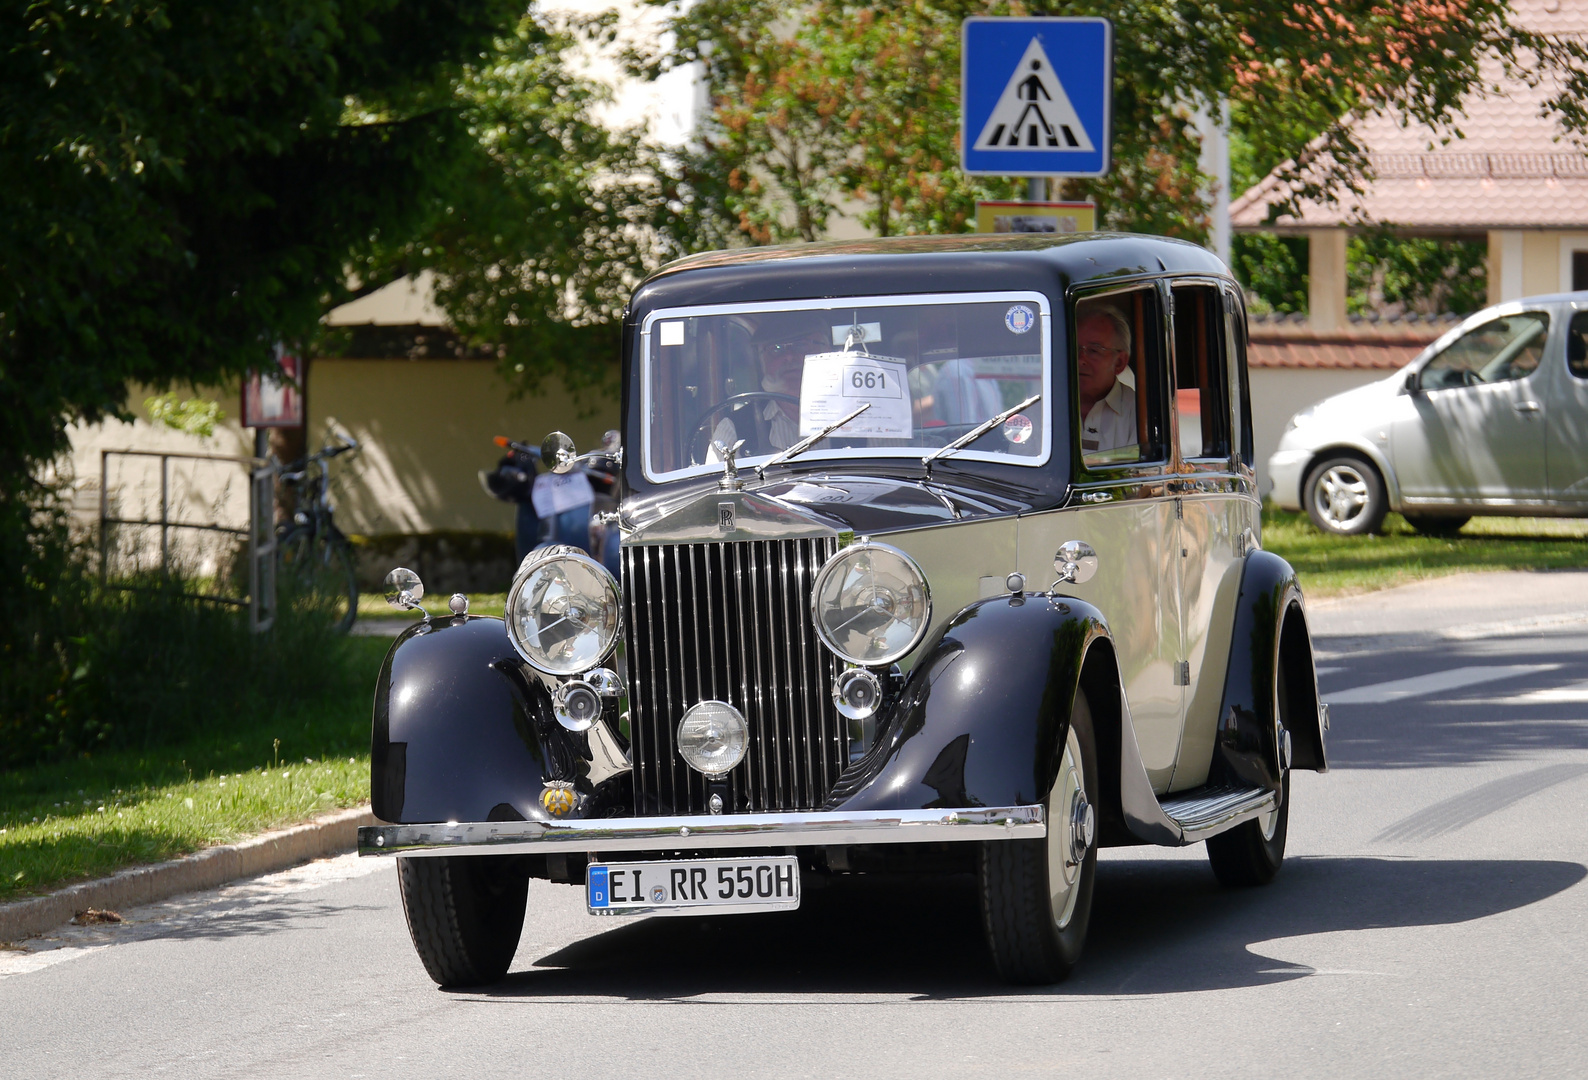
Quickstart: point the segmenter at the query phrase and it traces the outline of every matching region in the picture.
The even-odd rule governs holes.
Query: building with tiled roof
[[[1393,115],[1377,115],[1357,121],[1354,132],[1368,152],[1368,171],[1359,193],[1340,191],[1336,203],[1301,201],[1297,213],[1279,213],[1276,204],[1289,192],[1275,171],[1231,203],[1231,221],[1234,231],[1303,234],[1309,239],[1309,322],[1321,333],[1346,327],[1345,243],[1352,229],[1386,224],[1402,234],[1488,240],[1489,302],[1539,294],[1588,288],[1588,155],[1542,108],[1556,88],[1548,81],[1536,88],[1505,78],[1497,61],[1484,67],[1484,83],[1502,87],[1502,93],[1469,96],[1458,121],[1459,136],[1448,140],[1424,124],[1405,125]],[[1512,0],[1517,22],[1539,31],[1588,37],[1588,4],[1578,0]]]

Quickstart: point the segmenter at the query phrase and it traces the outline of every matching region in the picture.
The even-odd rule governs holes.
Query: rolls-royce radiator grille
[[[675,751],[676,730],[686,708],[709,698],[732,704],[744,714],[751,729],[746,759],[727,776],[726,812],[780,811],[819,808],[847,761],[848,736],[829,695],[837,661],[817,640],[810,612],[811,583],[817,570],[837,549],[836,537],[792,540],[623,547],[622,577],[636,807],[639,813],[706,813],[710,794],[705,778],[687,766]]]

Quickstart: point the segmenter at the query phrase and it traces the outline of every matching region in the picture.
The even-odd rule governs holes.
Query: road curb
[[[69,921],[77,913],[91,908],[115,910],[157,902],[179,894],[210,889],[234,880],[283,869],[318,858],[354,851],[358,827],[377,823],[368,806],[330,813],[305,824],[268,832],[238,843],[211,848],[176,860],[119,872],[111,877],[77,884],[41,897],[0,905],[0,942],[16,941],[43,933]]]

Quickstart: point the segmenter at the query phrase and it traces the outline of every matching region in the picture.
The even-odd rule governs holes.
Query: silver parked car
[[[1475,515],[1588,516],[1588,292],[1527,298],[1490,307],[1466,319],[1393,376],[1325,400],[1294,415],[1268,467],[1277,506],[1306,510],[1314,523],[1325,532],[1352,536],[1377,531],[1389,509],[1401,512],[1414,527],[1428,534],[1453,533]]]

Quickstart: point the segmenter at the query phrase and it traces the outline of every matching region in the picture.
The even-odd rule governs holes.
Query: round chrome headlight
[[[900,550],[880,543],[864,542],[849,546],[828,560],[816,577],[811,605],[819,639],[836,655],[851,663],[866,667],[886,666],[904,657],[919,644],[931,621],[931,600],[927,580],[916,562]]]
[[[725,775],[744,759],[748,746],[748,725],[743,715],[731,705],[724,702],[708,700],[697,704],[686,711],[677,731],[678,752],[690,766],[708,777],[717,778]]]
[[[557,546],[530,553],[521,567],[506,602],[506,621],[511,642],[522,657],[537,670],[556,676],[575,675],[597,665],[610,653],[619,632],[620,604],[618,586],[605,568],[575,547]]]

